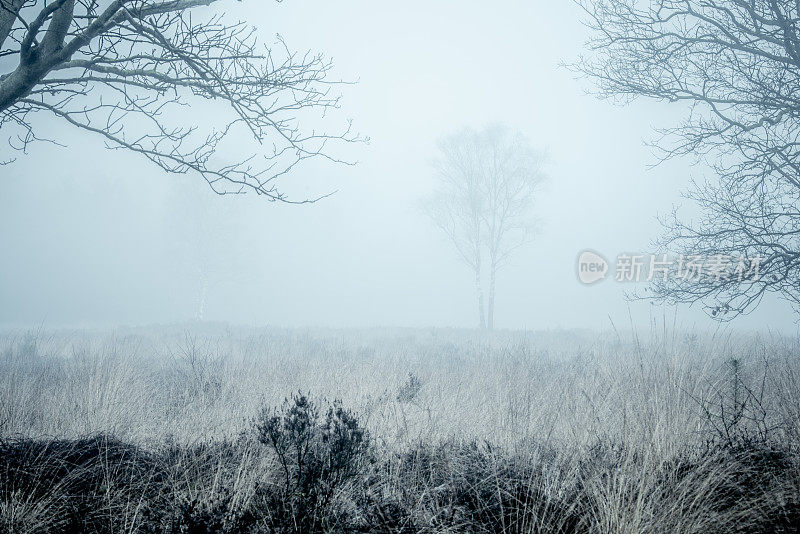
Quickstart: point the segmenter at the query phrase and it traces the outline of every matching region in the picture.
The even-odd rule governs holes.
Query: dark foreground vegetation
[[[235,439],[184,446],[166,443],[150,447],[136,446],[105,435],[69,440],[4,439],[0,445],[0,516],[4,533],[111,533],[423,532],[800,532],[800,479],[796,451],[751,436],[738,425],[711,434],[704,448],[683,451],[668,460],[655,462],[644,453],[619,444],[600,443],[574,458],[531,442],[523,453],[502,450],[485,443],[448,441],[435,444],[420,443],[401,452],[392,451],[373,440],[354,415],[337,403],[318,405],[299,393],[277,410],[265,410],[254,419],[251,429]],[[596,499],[598,486],[616,493],[612,498]]]
[[[0,534],[72,533],[473,532],[546,533],[783,533],[800,531],[800,343],[795,338],[737,338],[665,332],[647,339],[576,333],[496,333],[490,338],[457,331],[296,332],[271,331],[131,332],[127,335],[77,332],[0,337]]]

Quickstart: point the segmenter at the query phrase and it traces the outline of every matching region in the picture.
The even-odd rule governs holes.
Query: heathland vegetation
[[[800,526],[800,374],[797,340],[654,329],[647,336],[561,332],[479,334],[474,331],[430,330],[351,331],[247,330],[222,328],[198,330],[175,328],[105,332],[62,332],[4,335],[0,352],[0,531],[17,533],[99,532],[795,532]]]

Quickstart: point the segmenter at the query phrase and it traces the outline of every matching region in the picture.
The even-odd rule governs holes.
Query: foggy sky
[[[547,181],[535,209],[543,224],[533,244],[518,252],[499,275],[496,318],[499,328],[609,327],[611,320],[618,326],[673,318],[673,310],[624,300],[623,292],[633,287],[608,280],[590,288],[579,284],[574,270],[577,254],[588,247],[612,259],[619,253],[645,251],[661,231],[655,216],[668,213],[691,178],[703,179],[707,170],[684,159],[650,168],[656,158],[644,141],[654,139],[653,127],[675,124],[683,114],[681,106],[644,102],[622,107],[587,94],[592,82],[578,79],[559,64],[577,59],[587,35],[571,2],[517,1],[487,2],[459,1],[384,3],[362,1],[328,2],[307,0],[302,2],[222,2],[229,17],[257,25],[263,42],[273,43],[278,32],[292,49],[322,51],[335,60],[334,77],[358,83],[341,87],[343,116],[352,118],[356,129],[371,138],[370,144],[345,147],[346,156],[360,160],[355,168],[318,161],[300,166],[282,185],[297,199],[337,191],[333,196],[310,206],[274,205],[257,196],[217,197],[195,176],[169,176],[136,155],[104,150],[101,140],[60,126],[52,127],[70,146],[37,145],[14,164],[0,169],[0,326],[81,326],[164,323],[192,320],[197,311],[199,261],[212,271],[204,319],[248,324],[344,326],[472,326],[477,324],[471,274],[444,237],[421,215],[417,204],[435,185],[431,165],[437,138],[463,127],[503,122],[527,135],[534,146],[548,152]],[[734,323],[738,327],[795,331],[791,307],[771,298],[757,312]],[[684,327],[716,325],[699,310],[678,309],[678,323]]]

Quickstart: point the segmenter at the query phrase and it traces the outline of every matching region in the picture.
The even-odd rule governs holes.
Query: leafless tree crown
[[[492,329],[494,325],[494,312],[496,273],[513,252],[529,240],[533,226],[531,208],[543,176],[541,169],[541,155],[531,147],[526,137],[499,124],[477,131],[465,129],[439,141],[439,156],[435,162],[438,188],[434,194],[424,205],[426,212],[454,245],[460,257],[474,273],[478,302],[480,326]],[[484,290],[484,273],[488,273],[488,306],[485,305]]]
[[[730,318],[752,310],[767,291],[775,291],[800,306],[800,142],[800,4],[795,0],[579,0],[594,36],[589,44],[592,52],[575,66],[598,82],[601,95],[628,99],[640,96],[671,102],[685,102],[690,110],[684,121],[664,133],[657,145],[664,158],[690,154],[712,166],[714,178],[695,184],[686,196],[703,208],[701,218],[686,222],[674,214],[664,219],[668,232],[658,244],[680,254],[721,255],[760,260],[760,276],[741,279],[734,276],[690,282],[674,277],[654,287],[656,297],[673,302],[705,302],[714,316]]]
[[[348,124],[334,135],[300,127],[301,119],[309,115],[324,116],[327,110],[338,107],[338,97],[331,94],[330,62],[320,54],[291,52],[279,37],[277,51],[259,45],[254,30],[243,23],[227,23],[222,16],[194,8],[216,4],[218,0],[0,0],[0,126],[14,148],[24,151],[33,140],[51,139],[34,115],[47,114],[67,124],[102,136],[109,148],[125,149],[141,154],[169,173],[198,173],[219,193],[254,191],[273,200],[288,200],[276,187],[276,181],[305,159],[316,157],[335,159],[328,151],[330,141],[355,141]],[[244,130],[264,147],[257,154],[241,155],[234,163],[218,154],[219,145],[236,131]],[[203,129],[195,125],[187,106],[204,99],[223,103],[228,111],[223,124]]]

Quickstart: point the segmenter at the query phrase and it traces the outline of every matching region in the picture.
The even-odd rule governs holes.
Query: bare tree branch
[[[25,0],[0,0],[0,49],[1,51],[15,23],[18,19],[20,10],[25,2]]]
[[[328,79],[332,64],[321,54],[291,52],[280,37],[274,50],[259,45],[254,30],[243,23],[226,23],[221,16],[203,12],[192,18],[190,10],[214,4],[220,0],[115,0],[102,4],[94,0],[0,0],[0,39],[7,44],[0,54],[18,56],[19,62],[10,70],[0,74],[0,127],[11,139],[10,147],[25,151],[29,143],[39,140],[37,115],[43,114],[104,138],[109,148],[128,150],[142,155],[169,173],[198,173],[219,193],[257,192],[272,200],[288,201],[274,183],[304,160],[317,157],[343,163],[328,151],[330,143],[360,141],[347,124],[332,134],[301,127],[305,122],[322,119],[328,110],[339,108],[339,97],[330,92],[337,82]],[[217,153],[222,142],[243,129],[263,148],[231,164]],[[205,101],[223,102],[228,106],[228,118],[216,127],[200,126],[181,107],[198,105]]]
[[[680,125],[664,131],[656,146],[664,159],[688,154],[710,164],[717,178],[695,184],[686,197],[703,209],[700,219],[686,223],[676,212],[663,220],[668,231],[655,245],[683,255],[723,256],[742,259],[748,265],[759,259],[759,276],[686,279],[674,276],[656,281],[651,294],[664,302],[702,302],[713,316],[726,319],[751,311],[768,292],[776,292],[800,308],[800,93],[800,4],[795,0],[578,0],[593,31],[589,54],[574,67],[598,82],[600,95],[627,100],[641,96],[669,102],[691,103],[690,115]]]

